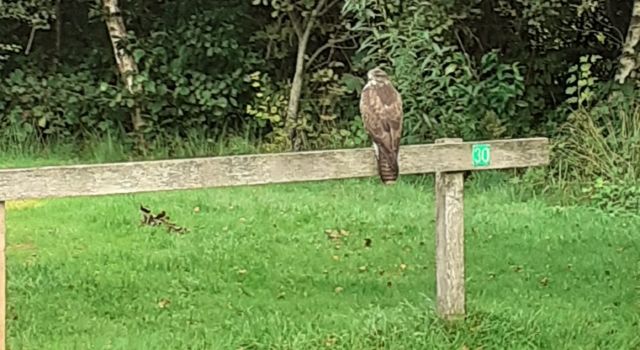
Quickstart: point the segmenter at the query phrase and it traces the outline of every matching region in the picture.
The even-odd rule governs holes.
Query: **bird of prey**
[[[399,174],[398,158],[399,148],[402,131],[403,111],[402,98],[391,82],[388,75],[380,68],[374,68],[367,72],[368,83],[363,88],[359,105],[365,129],[372,139],[379,175],[383,183],[389,185],[395,183]]]

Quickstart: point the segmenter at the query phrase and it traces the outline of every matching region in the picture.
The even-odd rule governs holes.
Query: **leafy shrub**
[[[519,110],[527,105],[522,99],[524,92],[524,79],[517,64],[506,65],[499,63],[497,52],[490,52],[482,56],[477,64],[445,36],[454,24],[448,14],[448,8],[444,3],[427,1],[413,1],[401,11],[397,8],[382,9],[369,4],[369,0],[346,1],[345,12],[357,19],[352,29],[363,36],[360,50],[360,69],[368,69],[376,65],[386,66],[393,77],[403,98],[405,109],[405,138],[408,143],[429,141],[439,137],[461,137],[468,140],[519,135],[528,131],[531,123],[528,117],[520,118]]]
[[[585,55],[580,57],[578,64],[571,65],[568,70],[567,86],[565,92],[567,95],[567,99],[565,102],[575,108],[589,108],[593,103],[598,101],[596,98],[596,93],[598,90],[596,88],[597,77],[594,76],[593,71],[593,65],[599,62],[603,57],[599,55]]]
[[[467,139],[504,138],[544,134],[553,138],[572,110],[581,108],[598,117],[592,109],[605,94],[597,78],[609,79],[617,65],[617,58],[632,6],[630,1],[519,0],[498,2],[450,0],[341,0],[329,11],[323,13],[309,40],[299,126],[304,135],[304,149],[365,145],[369,142],[359,117],[358,100],[366,70],[378,64],[388,67],[406,102],[404,143],[429,142],[437,137],[456,136]],[[120,88],[99,2],[58,2],[26,1],[5,2],[0,28],[0,82],[0,135],[12,134],[12,140],[26,139],[83,138],[90,133],[120,134],[130,129],[130,108],[134,105],[141,107],[147,140],[166,138],[177,144],[191,138],[193,132],[206,139],[219,140],[221,135],[247,135],[265,140],[266,151],[285,149],[287,140],[281,134],[282,103],[274,100],[287,99],[297,48],[292,20],[303,20],[307,12],[294,13],[263,0],[263,6],[253,6],[254,1],[174,1],[121,3],[130,39],[127,47],[138,63],[140,72],[136,82],[142,86],[142,93],[133,97]],[[243,78],[256,71],[269,79],[262,93]],[[24,54],[30,35],[34,35],[29,54]],[[56,23],[56,11],[60,10],[65,20]]]
[[[602,104],[591,110],[580,109],[571,114],[568,121],[562,129],[555,153],[557,163],[572,180],[593,180],[599,178],[609,181],[622,179],[634,181],[640,179],[640,106],[636,101],[627,107],[622,94],[616,94],[607,105]]]
[[[140,95],[132,95],[119,84],[114,72],[87,67],[71,72],[50,73],[34,69],[27,72],[17,68],[2,81],[5,88],[0,91],[0,125],[4,131],[12,125],[11,131],[20,134],[34,133],[42,137],[73,138],[108,132],[121,135],[130,128],[129,114],[133,106],[139,106],[146,125],[144,129],[147,138],[186,137],[189,131],[197,130],[212,137],[247,128],[244,106],[250,97],[250,87],[242,77],[263,62],[249,48],[241,46],[234,37],[238,28],[228,21],[214,24],[206,12],[193,16],[176,28],[161,32],[154,32],[150,37],[130,42],[128,49],[139,64],[139,73],[135,78],[135,83],[142,87]]]
[[[244,106],[250,97],[250,86],[244,79],[245,75],[265,63],[248,47],[242,44],[235,38],[240,30],[231,17],[219,22],[214,13],[204,12],[190,17],[174,29],[153,32],[149,38],[132,44],[129,48],[140,67],[140,72],[137,82],[142,85],[144,92],[139,100],[147,127],[146,132],[152,134],[161,134],[165,132],[181,134],[181,130],[198,129],[216,135],[241,126],[245,121]]]
[[[640,214],[640,183],[633,181],[618,180],[610,181],[598,177],[591,185],[585,186],[582,190],[583,194],[586,195],[593,205],[605,211],[616,214],[631,213],[636,214]]]
[[[360,146],[369,140],[360,119],[357,101],[357,94],[363,84],[363,80],[349,74],[340,74],[330,68],[324,68],[312,72],[306,75],[304,91],[306,97],[301,99],[300,114],[298,129],[303,131],[303,148],[310,149],[333,147],[345,147]],[[284,117],[286,113],[288,98],[288,85],[281,82],[275,82],[267,73],[258,71],[245,77],[254,89],[253,99],[246,107],[246,113],[254,117],[259,126],[267,130],[264,149],[269,152],[274,151],[282,151],[290,149],[290,141],[284,127]]]
[[[369,141],[359,115],[358,93],[364,84],[364,80],[347,73],[339,73],[338,69],[327,67],[309,73],[304,91],[306,97],[301,100],[300,113],[305,124],[301,126],[305,133],[305,148],[318,148],[352,146],[360,146]]]
[[[11,132],[12,137],[23,140],[35,135],[41,139],[53,137],[60,139],[67,139],[104,132],[121,130],[122,126],[128,115],[130,100],[123,98],[118,88],[107,86],[99,87],[92,73],[88,71],[64,74],[60,73],[51,74],[39,72],[33,70],[28,74],[18,68],[1,82],[5,88],[0,90],[0,110],[4,111],[0,117],[0,133]]]
[[[631,95],[616,91],[608,101],[603,101],[592,108],[580,108],[572,112],[563,128],[553,148],[552,165],[555,176],[561,176],[568,185],[577,185],[583,188],[582,194],[598,206],[610,210],[616,208],[621,210],[638,209],[640,174],[640,104],[635,93]]]
[[[246,113],[253,117],[258,126],[267,130],[264,149],[268,152],[280,151],[288,149],[289,139],[284,129],[284,118],[287,108],[287,96],[285,87],[272,81],[268,74],[257,71],[245,77],[245,81],[251,84],[254,91],[252,100],[246,106]]]

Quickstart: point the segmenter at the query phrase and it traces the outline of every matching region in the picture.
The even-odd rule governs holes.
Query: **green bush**
[[[609,102],[605,102],[590,110],[580,109],[573,112],[562,129],[555,147],[555,160],[558,167],[563,170],[569,180],[581,181],[585,180],[589,181],[599,178],[608,181],[626,180],[635,181],[640,179],[640,105],[631,97],[615,94]],[[627,103],[627,98],[634,102]]]
[[[128,113],[130,100],[123,97],[119,89],[113,86],[99,84],[92,73],[88,71],[64,74],[60,73],[47,73],[31,70],[27,73],[17,68],[2,81],[4,88],[0,90],[0,110],[4,111],[0,116],[0,132],[5,138],[10,131],[12,137],[22,140],[35,136],[41,139],[55,138],[61,140],[96,134],[110,130],[121,130],[128,117]]]
[[[617,92],[611,95],[609,101],[603,101],[592,108],[579,108],[571,113],[566,124],[562,128],[553,148],[552,161],[553,176],[561,177],[567,186],[580,186],[583,197],[599,207],[610,211],[623,210],[639,210],[638,204],[640,177],[640,105],[637,94]]]
[[[367,69],[382,64],[392,75],[405,101],[405,143],[429,142],[438,137],[461,137],[467,140],[536,136],[555,137],[573,109],[585,109],[595,118],[593,107],[609,93],[597,81],[612,78],[633,2],[553,0],[483,1],[443,0],[338,0],[330,12],[323,13],[310,38],[306,56],[314,58],[305,69],[298,129],[305,149],[363,146],[369,142],[359,117],[358,100]],[[53,2],[15,1],[4,5],[6,14],[0,16],[0,119],[0,135],[10,135],[12,140],[36,139],[40,142],[76,140],[91,142],[87,135],[107,134],[131,140],[131,108],[138,105],[146,125],[144,132],[149,144],[188,142],[196,133],[199,138],[215,140],[240,136],[260,141],[267,151],[287,149],[287,140],[281,129],[298,47],[293,23],[308,18],[306,13],[295,14],[285,8],[276,9],[265,2],[241,1],[168,0],[159,2],[133,1],[120,4],[129,35],[126,46],[138,63],[140,72],[135,82],[143,89],[133,97],[119,85],[115,63],[99,2]],[[255,72],[269,79],[257,88],[248,76]],[[55,15],[59,10],[63,15],[58,22]]]
[[[444,3],[425,1],[412,1],[402,10],[395,8],[382,9],[373,5],[373,1],[354,1],[348,1],[344,12],[357,19],[351,28],[363,37],[359,52],[359,65],[363,71],[377,65],[387,66],[403,98],[405,113],[405,138],[408,143],[429,141],[439,137],[461,137],[467,140],[486,138],[508,137],[527,133],[531,127],[529,116],[523,117],[520,109],[527,106],[523,99],[525,89],[523,77],[518,64],[501,64],[497,52],[491,51],[482,56],[477,63],[457,46],[447,34],[452,29],[453,23],[449,15],[449,9]]]
[[[581,191],[586,195],[593,205],[605,211],[616,214],[627,213],[640,214],[640,185],[637,181],[619,180],[607,181],[602,178],[598,178],[590,185],[584,187]]]
[[[250,97],[250,86],[243,78],[257,67],[265,66],[265,62],[249,47],[240,43],[238,38],[241,30],[234,22],[233,16],[222,20],[212,12],[203,12],[189,17],[175,28],[164,31],[154,31],[150,37],[131,44],[129,48],[140,67],[137,83],[143,87],[143,93],[137,99],[143,110],[143,118],[147,125],[145,132],[152,135],[173,134],[183,135],[186,130],[204,131],[212,135],[216,135],[241,128],[246,121],[244,107]]]
[[[139,107],[146,125],[144,132],[149,140],[168,137],[186,137],[188,132],[196,130],[212,137],[243,130],[251,120],[244,114],[244,106],[251,97],[249,84],[242,78],[255,67],[264,63],[246,47],[241,46],[233,37],[239,29],[229,21],[214,23],[207,13],[192,16],[183,25],[165,32],[154,32],[150,37],[131,43],[128,48],[139,65],[139,71],[134,82],[143,89],[135,96],[121,86],[113,71],[101,74],[99,70],[82,67],[76,71],[51,73],[35,69],[26,70],[14,69],[2,82],[4,88],[0,90],[0,127],[23,136],[35,134],[42,138],[72,139],[108,132],[121,135],[131,129],[130,114],[134,106]]]

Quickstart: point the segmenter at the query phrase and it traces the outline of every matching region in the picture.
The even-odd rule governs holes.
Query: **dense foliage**
[[[305,0],[127,1],[120,4],[127,32],[126,49],[138,65],[134,80],[140,88],[134,92],[124,89],[104,22],[103,0],[62,1],[14,0],[0,5],[0,139],[18,142],[35,139],[39,142],[83,142],[91,137],[109,135],[132,145],[131,108],[138,108],[144,120],[143,138],[150,142],[161,139],[179,140],[196,135],[206,141],[240,136],[260,145],[262,152],[291,149],[292,129],[302,149],[369,145],[358,115],[358,96],[367,70],[381,64],[390,72],[406,104],[404,143],[429,142],[438,137],[461,137],[467,140],[536,136],[547,136],[558,140],[553,176],[562,173],[566,179],[614,181],[611,166],[624,173],[625,181],[636,181],[640,175],[635,167],[630,173],[628,163],[640,156],[630,139],[636,136],[638,115],[632,89],[621,90],[619,97],[612,99],[612,82],[629,25],[633,0],[618,1],[606,0],[386,0]],[[295,82],[302,82],[299,97],[293,93]],[[581,158],[595,156],[591,169]],[[597,147],[615,137],[614,146]],[[599,156],[584,155],[598,147]],[[578,147],[593,140],[594,148]],[[296,102],[293,117],[290,103]]]

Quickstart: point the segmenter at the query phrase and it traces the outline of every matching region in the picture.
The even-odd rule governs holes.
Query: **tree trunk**
[[[619,70],[615,77],[615,80],[622,85],[628,77],[635,78],[637,69],[640,65],[640,0],[635,0],[628,31],[623,46],[622,55],[619,62]]]
[[[290,93],[285,124],[288,132],[289,138],[291,141],[293,150],[297,151],[300,147],[300,141],[298,133],[298,127],[299,119],[298,121],[299,104],[301,96],[303,81],[305,60],[304,57],[308,41],[308,36],[306,31],[305,33],[306,37],[299,41],[298,47],[295,71]]]
[[[301,141],[299,131],[299,106],[302,90],[305,65],[305,56],[310,36],[312,31],[315,26],[317,17],[325,6],[326,0],[319,0],[318,4],[309,16],[309,18],[304,28],[304,32],[300,32],[299,25],[295,25],[298,38],[298,45],[295,71],[290,92],[287,111],[287,115],[285,121],[285,129],[290,140],[294,151],[298,151],[301,146]]]
[[[61,48],[62,26],[62,15],[61,0],[56,0],[55,7],[55,17],[56,15],[55,30],[55,63],[57,66],[60,62],[61,56]]]
[[[106,17],[105,21],[111,41],[118,69],[125,86],[130,93],[134,94],[136,91],[134,84],[134,77],[137,73],[138,69],[137,65],[133,57],[126,52],[123,48],[119,47],[120,43],[126,36],[126,30],[122,16],[118,4],[118,0],[102,0],[104,12]],[[139,107],[135,106],[132,112],[131,120],[134,132],[138,133],[143,124]]]

